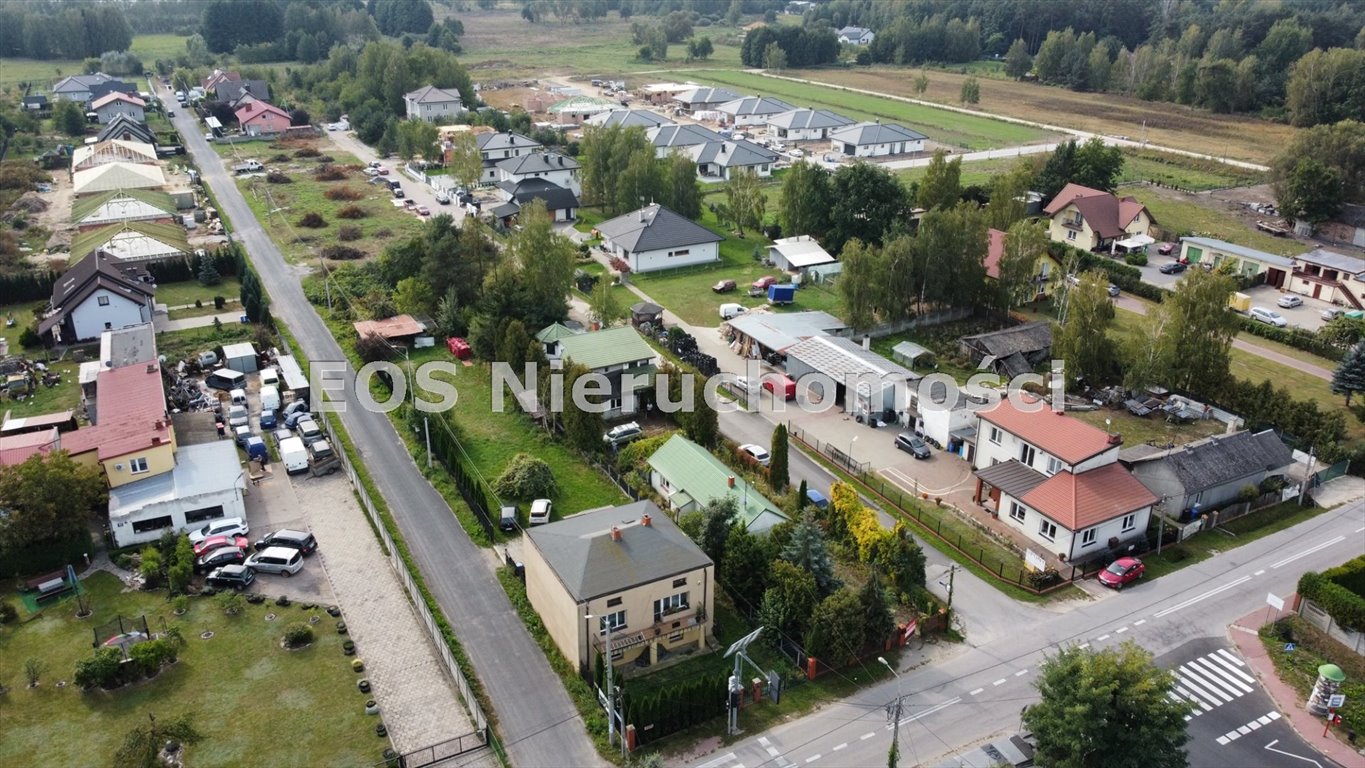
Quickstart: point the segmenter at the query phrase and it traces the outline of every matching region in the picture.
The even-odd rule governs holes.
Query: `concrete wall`
[[[627,259],[633,273],[642,273],[670,269],[698,264],[712,263],[719,259],[718,243],[706,243],[690,246],[672,251],[666,250],[644,251],[631,253]],[[624,252],[613,246],[611,250],[619,256]],[[675,255],[682,251],[686,251],[686,255]]]
[[[522,559],[525,567],[526,584],[528,599],[542,620],[551,638],[569,660],[581,665],[586,658],[582,638],[584,621],[581,617],[587,612],[573,599],[542,557],[538,549],[527,536],[524,540]]]
[[[208,520],[224,517],[245,517],[244,497],[240,489],[234,488],[220,493],[173,499],[148,505],[128,515],[111,516],[111,531],[117,546],[122,547],[154,541],[159,538],[163,530],[187,531],[199,526]],[[171,526],[138,532],[134,532],[134,522],[144,520],[150,520],[167,515],[171,518]],[[222,506],[221,514],[215,512],[212,516],[194,521],[187,520],[186,514],[217,506]]]
[[[138,450],[102,461],[108,483],[111,488],[118,487],[156,476],[173,470],[175,466],[174,453],[174,442]],[[145,459],[148,467],[147,471],[134,473],[131,467],[134,459]]]

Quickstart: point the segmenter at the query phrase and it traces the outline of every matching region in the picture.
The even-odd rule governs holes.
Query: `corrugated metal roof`
[[[716,498],[731,496],[735,499],[739,508],[739,522],[752,532],[764,531],[787,518],[776,505],[764,497],[735,471],[729,468],[704,448],[680,435],[675,434],[648,459],[649,465],[667,480],[668,484],[702,505]],[[730,478],[734,478],[734,485],[730,486]]]
[[[1011,460],[976,471],[976,475],[984,482],[1010,496],[1021,498],[1027,493],[1047,480],[1047,476],[1015,460]]]
[[[847,378],[869,375],[909,380],[922,378],[921,376],[885,358],[847,338],[821,335],[812,337],[786,350],[787,358],[801,361],[813,369],[842,382]]]
[[[734,330],[751,338],[767,349],[781,352],[811,337],[832,333],[847,327],[845,323],[832,315],[822,311],[805,311],[792,313],[752,312],[743,314],[728,321]]]
[[[1310,251],[1295,257],[1296,261],[1317,265],[1349,273],[1355,275],[1365,273],[1365,261],[1354,257],[1328,250],[1324,248],[1316,248]]]
[[[1187,242],[1204,248],[1208,248],[1224,252],[1254,261],[1287,269],[1292,268],[1293,261],[1288,258],[1247,247],[1212,238],[1186,236],[1181,238],[1182,243]]]
[[[575,363],[593,370],[645,360],[653,360],[655,352],[634,328],[627,325],[591,332],[560,337],[562,356]]]

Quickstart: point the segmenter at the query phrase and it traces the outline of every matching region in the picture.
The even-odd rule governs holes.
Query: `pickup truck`
[[[310,472],[316,477],[333,473],[340,467],[340,460],[338,456],[326,440],[317,440],[308,445],[308,464]]]
[[[238,175],[253,172],[258,172],[264,169],[263,165],[259,161],[253,160],[249,160],[240,164],[233,166],[233,173]]]

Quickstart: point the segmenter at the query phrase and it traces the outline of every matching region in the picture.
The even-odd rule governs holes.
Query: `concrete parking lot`
[[[1312,331],[1320,329],[1326,322],[1321,315],[1323,311],[1333,307],[1332,303],[1295,294],[1288,294],[1269,286],[1261,285],[1244,292],[1251,296],[1253,306],[1265,307],[1277,312],[1286,319],[1290,327],[1297,327]],[[1277,305],[1278,300],[1284,295],[1295,296],[1301,299],[1303,303],[1297,308],[1285,308]]]
[[[247,519],[251,532],[250,537],[254,543],[271,531],[287,528],[305,530],[309,527],[289,477],[284,474],[283,467],[277,463],[265,479],[250,488],[246,499]],[[273,596],[286,595],[292,600],[331,605],[335,600],[335,596],[321,564],[316,557],[308,557],[302,571],[290,577],[259,573],[251,591]]]

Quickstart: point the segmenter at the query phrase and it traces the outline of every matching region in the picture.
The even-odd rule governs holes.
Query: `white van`
[[[247,395],[245,389],[238,388],[230,390],[230,401],[232,405],[246,406],[248,404]]]
[[[278,447],[281,461],[284,465],[287,473],[292,474],[308,471],[309,467],[309,454],[302,439],[298,435],[281,440]]]
[[[719,305],[719,313],[722,320],[729,320],[745,312],[745,307],[737,303],[727,303]]]
[[[244,563],[247,567],[257,572],[278,574],[287,577],[303,569],[303,556],[301,550],[289,547],[272,546],[249,556]]]
[[[276,386],[263,386],[260,391],[260,399],[262,411],[269,410],[278,410],[281,405],[280,395]]]
[[[279,381],[279,372],[273,367],[265,367],[260,370],[259,375],[260,383],[263,388],[267,386],[273,386],[278,387]]]

